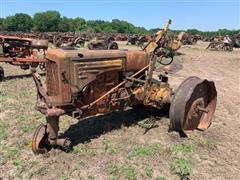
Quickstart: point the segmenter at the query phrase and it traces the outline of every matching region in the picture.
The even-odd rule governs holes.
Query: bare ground
[[[240,108],[240,49],[236,49],[232,52],[221,52],[205,50],[206,43],[199,43],[194,46],[185,46],[179,51],[184,54],[177,57],[176,63],[183,64],[183,69],[170,76],[170,83],[175,89],[186,77],[194,75],[215,81],[218,93],[218,102],[213,124],[206,132],[195,131],[187,140],[182,138],[175,132],[168,132],[169,119],[165,116],[161,118],[157,122],[158,127],[150,130],[144,135],[145,130],[136,123],[150,117],[150,113],[146,111],[141,107],[123,112],[116,112],[110,115],[93,117],[78,121],[69,117],[61,117],[61,135],[70,137],[74,142],[74,151],[67,153],[54,148],[48,156],[34,155],[31,150],[31,139],[33,130],[41,123],[45,123],[44,117],[34,110],[36,91],[34,83],[28,71],[20,70],[20,68],[8,65],[3,65],[7,77],[0,85],[0,179],[81,179],[178,179],[182,177],[192,179],[239,179],[240,175],[240,124],[239,120]]]

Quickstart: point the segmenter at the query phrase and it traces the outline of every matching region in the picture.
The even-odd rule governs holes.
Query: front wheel
[[[43,154],[48,152],[50,146],[49,145],[47,139],[48,139],[48,135],[46,129],[46,125],[40,124],[36,129],[34,132],[32,139],[32,150],[34,153],[35,154]]]
[[[183,81],[182,83],[178,88],[175,93],[171,103],[169,116],[171,122],[170,129],[182,132],[186,135],[190,132],[196,129],[200,130],[204,130],[208,128],[211,124],[214,112],[215,112],[217,100],[217,92],[213,81],[203,80],[197,77],[190,77]]]

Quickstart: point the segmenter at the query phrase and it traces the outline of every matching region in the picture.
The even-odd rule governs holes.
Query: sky
[[[105,20],[110,21],[114,19],[126,20],[134,25],[144,27],[148,29],[152,28],[163,27],[168,19],[172,19],[171,29],[185,30],[188,29],[197,29],[205,31],[212,31],[224,28],[231,29],[240,29],[240,0],[0,0],[0,16],[5,17],[19,12],[26,13],[32,16],[37,12],[41,12],[49,10],[56,10],[60,12],[62,16],[65,16],[70,18],[81,17],[87,20]]]

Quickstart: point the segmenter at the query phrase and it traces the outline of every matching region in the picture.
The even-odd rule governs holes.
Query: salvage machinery
[[[170,129],[187,134],[195,129],[204,130],[210,126],[216,106],[217,98],[217,94],[214,82],[201,79],[197,77],[190,77],[183,81],[176,91],[173,90],[168,82],[168,77],[163,73],[156,78],[152,75],[158,63],[163,64],[162,57],[166,55],[166,49],[170,50],[168,45],[163,42],[171,22],[169,19],[165,28],[156,33],[155,37],[148,43],[144,49],[139,51],[125,50],[86,50],[73,48],[49,49],[46,53],[46,83],[45,85],[34,68],[32,73],[38,92],[36,105],[36,109],[45,115],[46,119],[46,124],[41,124],[35,131],[32,140],[32,149],[35,154],[44,153],[48,152],[53,147],[58,147],[64,149],[71,147],[71,140],[67,138],[61,138],[58,136],[60,116],[68,115],[78,119],[99,113],[105,114],[117,110],[124,110],[129,107],[137,105],[143,105],[147,108],[153,108],[160,111],[165,106],[170,105],[169,115],[170,119]]]
[[[4,62],[13,65],[20,66],[22,70],[23,69],[28,69],[31,67],[35,67],[39,66],[43,71],[45,68],[45,51],[47,50],[48,46],[48,41],[46,40],[42,40],[27,38],[23,38],[14,36],[10,36],[0,35],[0,62]],[[0,65],[0,81],[3,80],[4,76],[4,71],[2,67]]]

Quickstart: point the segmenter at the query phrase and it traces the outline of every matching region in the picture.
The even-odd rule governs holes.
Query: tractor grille
[[[49,96],[56,96],[58,93],[58,79],[57,64],[53,62],[47,62],[46,65],[46,80],[47,88],[47,92]]]

